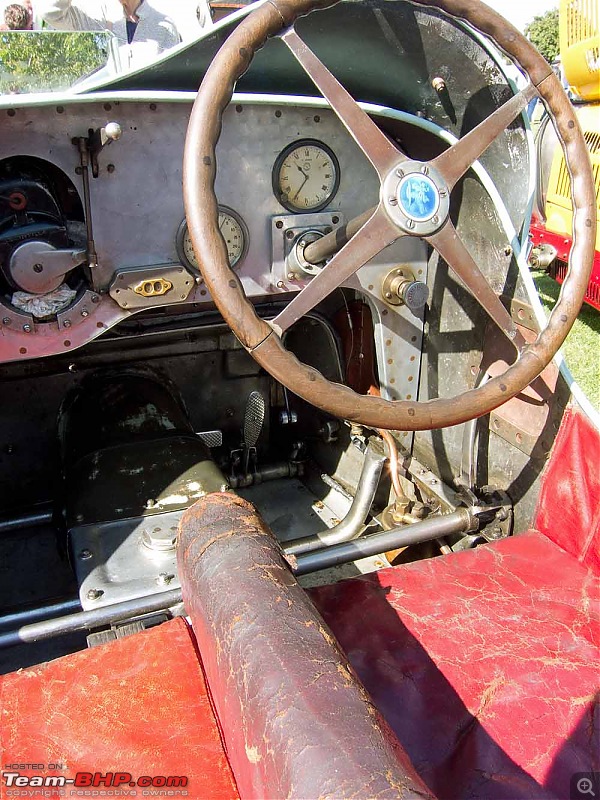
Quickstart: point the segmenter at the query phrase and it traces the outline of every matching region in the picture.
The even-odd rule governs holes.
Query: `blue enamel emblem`
[[[413,173],[404,177],[398,188],[398,200],[401,208],[408,217],[416,221],[426,221],[432,218],[438,210],[439,204],[439,194],[436,186],[430,178],[420,173]]]

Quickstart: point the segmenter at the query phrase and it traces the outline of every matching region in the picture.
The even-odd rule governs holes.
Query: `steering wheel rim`
[[[317,370],[300,362],[283,344],[271,325],[259,317],[246,297],[239,278],[229,267],[225,245],[218,231],[218,210],[214,187],[216,172],[216,148],[224,111],[231,99],[236,81],[246,71],[253,56],[268,38],[291,26],[300,15],[334,5],[335,0],[269,0],[250,14],[230,35],[208,68],[193,107],[185,144],[183,174],[184,199],[191,238],[207,286],[222,316],[246,349],[277,380],[305,400],[335,416],[372,427],[396,430],[426,430],[454,425],[484,415],[522,391],[545,368],[566,337],[582,304],[591,269],[595,242],[595,196],[590,162],[583,136],[569,100],[549,65],[525,38],[501,16],[477,0],[415,0],[416,5],[437,8],[464,21],[490,37],[503,50],[507,52],[525,72],[550,113],[563,149],[571,178],[573,205],[573,240],[568,271],[559,298],[544,329],[533,343],[527,344],[514,362],[503,374],[453,397],[425,401],[389,401],[376,396],[359,395],[348,387],[328,381]]]

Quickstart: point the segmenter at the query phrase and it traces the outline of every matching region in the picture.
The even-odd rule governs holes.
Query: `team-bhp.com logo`
[[[188,776],[149,776],[143,775],[136,778],[129,772],[77,772],[73,778],[62,775],[22,774],[18,769],[13,771],[2,771],[4,795],[8,797],[91,797],[162,796],[187,796]],[[10,769],[10,764],[5,769]]]

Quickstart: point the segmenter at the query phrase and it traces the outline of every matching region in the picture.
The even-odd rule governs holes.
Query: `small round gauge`
[[[332,150],[320,141],[309,139],[293,142],[281,152],[276,161],[273,170],[273,190],[280,203],[288,210],[294,212],[305,212],[322,210],[333,198],[339,186],[340,170],[338,161]]]
[[[226,244],[229,263],[233,269],[242,260],[246,253],[248,245],[248,233],[246,225],[238,213],[227,207],[219,204],[219,214],[218,221],[219,229]],[[186,220],[184,218],[178,230],[176,240],[176,246],[179,257],[184,264],[193,270],[199,272],[201,271],[194,251]]]

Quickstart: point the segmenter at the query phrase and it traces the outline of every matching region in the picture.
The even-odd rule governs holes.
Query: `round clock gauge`
[[[304,139],[292,143],[281,152],[276,161],[273,170],[273,190],[280,203],[288,210],[294,212],[312,212],[321,210],[331,202],[338,189],[340,177],[339,163],[333,151],[323,143],[316,140]]]

